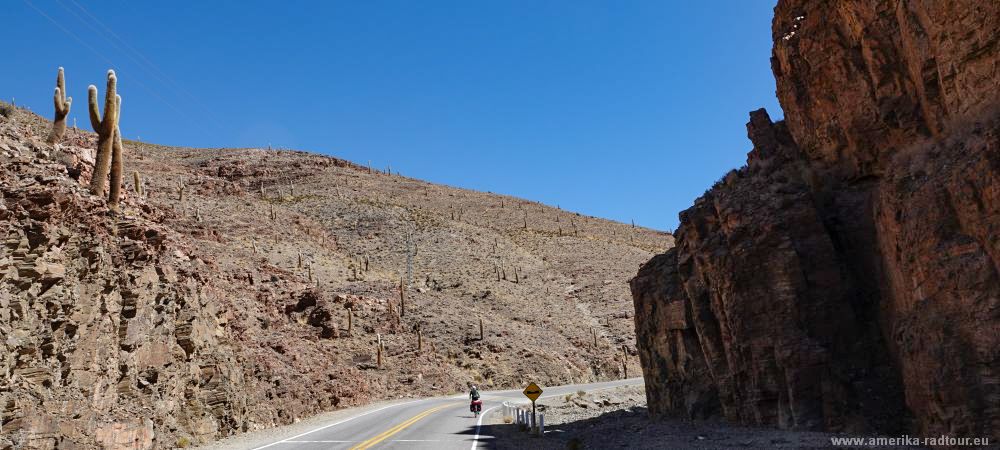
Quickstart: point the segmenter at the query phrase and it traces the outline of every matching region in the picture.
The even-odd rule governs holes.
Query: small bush
[[[12,117],[16,111],[15,107],[7,103],[0,102],[0,116],[7,118]]]
[[[511,416],[506,416],[502,419],[505,424],[509,424],[513,423],[513,417]]]
[[[582,390],[578,390],[576,394],[577,394],[577,396],[581,398],[585,396],[586,394],[586,392]]]
[[[186,437],[182,437],[178,439],[176,443],[176,447],[181,448],[185,448],[189,446],[190,444],[190,440]]]
[[[564,397],[564,401],[567,402],[571,401],[572,397],[572,394],[566,394]]]

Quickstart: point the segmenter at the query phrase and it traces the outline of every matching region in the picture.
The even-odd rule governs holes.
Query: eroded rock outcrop
[[[786,120],[774,123],[763,110],[751,113],[747,133],[754,145],[746,167],[731,172],[682,215],[675,248],[644,265],[632,282],[639,353],[644,367],[650,411],[654,414],[684,413],[696,417],[718,415],[735,421],[804,429],[912,431],[925,435],[1000,436],[1000,212],[1000,102],[997,98],[1000,6],[986,2],[838,2],[782,0],[775,10],[772,66]]]
[[[0,422],[3,428],[0,448],[134,448],[173,447],[179,439],[195,440],[219,435],[219,424],[246,424],[246,396],[238,393],[244,386],[246,365],[224,338],[226,332],[217,292],[201,273],[205,263],[170,230],[157,223],[156,214],[116,217],[108,214],[102,200],[91,196],[74,179],[62,176],[88,154],[82,147],[54,147],[28,140],[26,146],[8,138],[21,127],[7,122],[0,125],[0,156],[4,169],[0,176],[0,338]]]

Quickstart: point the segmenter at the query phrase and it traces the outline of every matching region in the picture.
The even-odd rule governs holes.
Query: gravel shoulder
[[[580,449],[584,448],[597,449],[619,448],[638,449],[725,449],[735,448],[756,449],[787,448],[832,448],[830,438],[837,435],[831,433],[781,430],[772,428],[744,427],[717,421],[693,421],[681,419],[650,420],[647,415],[645,395],[643,386],[626,386],[592,392],[581,392],[567,396],[543,399],[538,402],[538,411],[545,414],[545,436],[540,438],[519,430],[513,425],[505,423],[505,418],[496,412],[486,418],[483,432],[494,437],[493,443],[497,449],[550,449],[557,448]]]

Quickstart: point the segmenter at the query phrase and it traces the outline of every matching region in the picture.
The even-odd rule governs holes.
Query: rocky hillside
[[[165,448],[197,444],[235,433],[288,423],[317,412],[387,398],[451,393],[474,381],[488,388],[521,386],[527,379],[549,384],[620,378],[623,352],[631,374],[638,372],[627,280],[641,262],[673,245],[669,234],[580,215],[520,199],[439,186],[310,153],[256,149],[204,150],[125,142],[126,197],[118,215],[85,189],[93,167],[96,135],[72,129],[57,146],[43,143],[51,123],[28,112],[3,107],[0,124],[0,448]]]
[[[639,346],[651,413],[722,417],[747,424],[772,424],[787,428],[895,432],[934,436],[1000,436],[1000,113],[997,89],[1000,84],[1000,4],[992,2],[937,1],[933,2],[781,0],[774,11],[772,64],[785,120],[774,124],[764,110],[751,112],[747,130],[753,145],[746,166],[728,174],[682,215],[675,248],[646,262],[632,282]]]

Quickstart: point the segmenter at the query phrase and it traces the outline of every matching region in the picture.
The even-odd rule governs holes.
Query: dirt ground
[[[644,389],[640,386],[626,386],[589,393],[583,391],[563,397],[547,398],[538,401],[538,412],[545,415],[545,437],[534,436],[505,420],[500,414],[490,414],[482,431],[483,434],[497,437],[492,441],[500,450],[551,449],[720,449],[833,448],[829,437],[839,436],[831,433],[783,430],[759,427],[743,427],[717,421],[693,421],[676,418],[652,421],[647,415]],[[913,448],[909,447],[879,447],[884,448]]]

